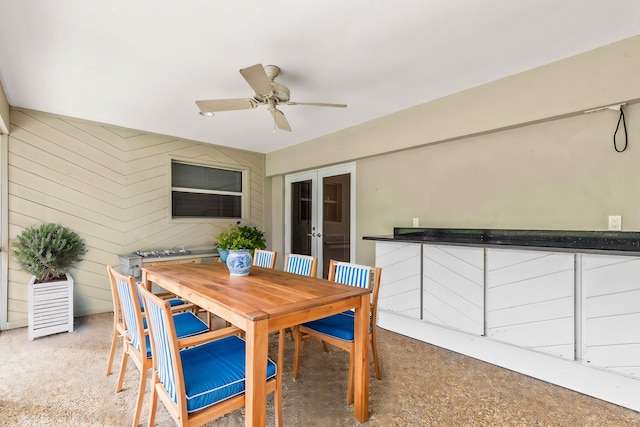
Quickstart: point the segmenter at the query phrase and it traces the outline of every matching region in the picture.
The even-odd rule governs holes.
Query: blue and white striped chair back
[[[362,288],[370,288],[372,281],[371,267],[350,263],[333,261],[333,266],[334,270],[333,281],[339,283]]]
[[[312,265],[315,258],[311,256],[306,255],[294,254],[289,254],[287,257],[287,262],[284,269],[287,272],[307,276],[311,276]]]
[[[175,335],[170,332],[175,330],[175,325],[172,325],[173,321],[173,317],[170,311],[165,306],[165,302],[144,289],[139,287],[145,307],[145,311],[150,330],[151,342],[152,347],[154,368],[160,381],[175,403],[177,403],[177,387],[175,363],[171,349],[171,343],[177,339]],[[177,343],[173,344],[177,347]]]
[[[254,265],[261,267],[269,268],[273,268],[275,263],[275,259],[276,253],[273,251],[260,250],[256,249],[254,252]]]
[[[143,326],[139,324],[139,315],[135,312],[140,310],[140,302],[138,299],[138,294],[135,289],[131,289],[131,283],[120,278],[116,277],[115,279],[122,312],[127,330],[127,338],[131,343],[133,347],[142,352],[141,345],[141,336],[143,335],[141,329]]]

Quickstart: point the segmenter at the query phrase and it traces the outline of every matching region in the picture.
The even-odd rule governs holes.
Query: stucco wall
[[[640,231],[640,119],[640,103],[625,109],[630,146],[622,153],[615,152],[613,145],[613,136],[619,116],[616,112],[606,111],[564,119],[392,154],[364,159],[357,162],[357,238],[366,235],[391,234],[393,226],[410,226],[414,217],[419,218],[421,227],[438,227],[590,230],[607,230],[609,215],[622,215],[623,231]],[[360,241],[358,255],[361,262],[374,260],[374,243]]]
[[[267,154],[267,176],[283,174],[422,146],[563,117],[570,115],[580,115],[586,110],[623,101],[640,102],[640,35],[607,46],[445,97],[313,140]]]
[[[277,175],[355,160],[357,172],[357,262],[374,263],[374,244],[360,240],[363,235],[391,234],[393,226],[411,226],[411,218],[419,217],[421,226],[574,229],[607,229],[607,215],[622,214],[623,230],[640,230],[638,182],[640,178],[637,166],[640,149],[636,144],[640,133],[640,37],[635,37],[608,46],[437,100],[330,135],[267,155],[267,175]],[[619,115],[612,111],[584,114],[585,110],[624,101],[630,104],[626,107],[629,148],[623,153],[616,153],[611,142]],[[282,217],[283,206],[274,206],[274,218]]]

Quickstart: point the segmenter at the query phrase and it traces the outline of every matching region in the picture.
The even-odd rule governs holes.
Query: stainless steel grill
[[[141,279],[141,270],[143,262],[143,258],[156,258],[176,256],[187,255],[191,253],[191,251],[183,248],[181,249],[172,249],[154,250],[144,251],[140,250],[130,253],[120,255],[120,268],[122,273],[133,276],[137,279]]]
[[[156,250],[148,251],[136,251],[132,254],[142,257],[149,257],[153,258],[158,257],[164,257],[171,256],[186,255],[191,254],[189,250],[183,248],[178,250],[174,249]]]

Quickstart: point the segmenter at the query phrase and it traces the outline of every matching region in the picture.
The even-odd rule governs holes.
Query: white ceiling
[[[91,0],[0,0],[0,78],[11,105],[158,133],[266,153],[337,131],[434,99],[640,34],[640,0],[631,0],[279,0]],[[211,118],[200,116],[194,100],[250,97],[254,94],[238,70],[257,63],[280,65],[283,74],[276,80],[290,87],[292,101],[349,104],[347,109],[300,106],[281,106],[294,132],[273,131],[273,119],[264,105],[252,110],[217,113]]]

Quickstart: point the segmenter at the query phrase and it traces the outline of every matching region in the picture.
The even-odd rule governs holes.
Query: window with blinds
[[[243,200],[245,196],[244,179],[245,171],[171,161],[171,183],[172,189],[171,204],[172,218],[231,218],[240,219],[243,215]]]

